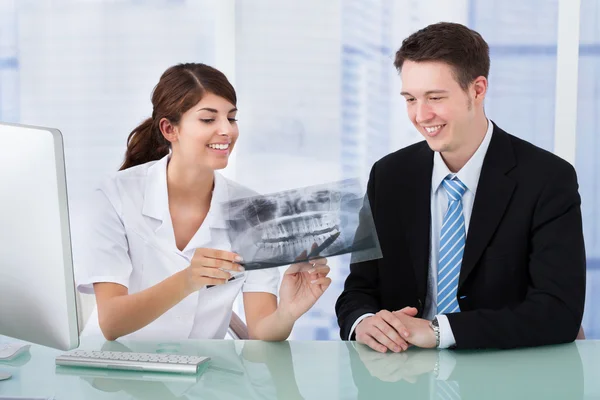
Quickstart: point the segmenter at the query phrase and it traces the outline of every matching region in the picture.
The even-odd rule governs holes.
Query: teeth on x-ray
[[[261,238],[263,242],[284,242],[292,239],[302,237],[306,235],[314,236],[330,232],[339,228],[329,215],[315,214],[317,215],[287,220],[279,220],[275,225],[272,221],[259,226],[263,233]]]
[[[288,254],[294,254],[298,256],[304,251],[310,252],[311,248],[315,242],[318,245],[322,243],[334,234],[339,233],[339,231],[336,226],[335,228],[327,233],[321,234],[312,234],[308,233],[303,235],[289,235],[284,238],[278,238],[275,240],[266,240],[256,245],[259,249],[259,254],[279,257]]]
[[[315,242],[318,245],[334,234],[340,232],[339,223],[331,215],[317,213],[312,215],[292,218],[286,217],[280,220],[270,221],[254,227],[261,232],[261,237],[259,242],[255,243],[259,256],[263,256],[270,255],[278,257],[288,254],[299,256],[305,249],[308,253]]]
[[[362,188],[357,180],[346,180],[329,184],[298,189],[262,196],[236,200],[223,204],[225,215],[228,215],[229,234],[233,250],[239,253],[244,259],[258,264],[283,265],[292,263],[305,251],[310,254],[313,244],[324,247],[316,249],[321,256],[340,254],[368,249],[374,251],[374,257],[380,257],[380,251],[369,208],[368,213],[370,220],[367,232],[367,240],[361,242],[361,248],[355,246],[354,238],[358,225],[358,214],[364,203]]]

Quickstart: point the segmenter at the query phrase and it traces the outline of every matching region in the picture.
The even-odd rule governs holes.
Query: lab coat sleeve
[[[110,186],[104,185],[104,187],[93,192],[78,221],[72,221],[76,227],[73,238],[73,251],[75,271],[75,278],[78,290],[82,293],[94,294],[93,284],[100,282],[116,283],[129,288],[129,282],[132,271],[132,264],[129,255],[128,241],[123,223],[118,212],[119,206],[108,198],[119,198],[111,195]]]
[[[280,275],[278,268],[269,268],[267,269],[263,269],[248,271],[246,279],[242,288],[242,292],[265,292],[273,294],[277,297],[278,291],[278,287]]]

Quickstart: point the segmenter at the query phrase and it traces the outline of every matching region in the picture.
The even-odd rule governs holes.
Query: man
[[[402,96],[406,99],[408,116],[426,140],[391,154],[376,162],[371,171],[367,192],[383,254],[383,259],[352,264],[343,291],[335,306],[342,339],[361,342],[380,352],[405,350],[410,344],[426,348],[508,348],[569,342],[576,339],[583,315],[585,292],[585,256],[577,178],[572,166],[559,158],[507,133],[486,118],[484,107],[490,62],[488,45],[478,33],[460,24],[438,23],[416,32],[403,41],[394,62],[402,78]]]

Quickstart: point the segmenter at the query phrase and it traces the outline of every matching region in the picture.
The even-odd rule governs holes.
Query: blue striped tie
[[[437,310],[437,314],[451,313],[460,311],[457,299],[457,294],[458,282],[464,249],[466,236],[465,231],[465,223],[462,204],[462,198],[467,188],[457,177],[450,179],[450,175],[443,180],[442,184],[448,195],[448,209],[444,217],[440,237],[440,245],[438,265]]]

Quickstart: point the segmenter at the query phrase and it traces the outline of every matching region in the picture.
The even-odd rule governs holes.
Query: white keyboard
[[[136,353],[129,352],[95,351],[77,350],[72,352],[56,357],[56,365],[65,366],[86,367],[110,369],[142,371],[167,372],[189,374],[197,374],[199,365],[210,360],[210,357],[191,356],[172,354]]]

